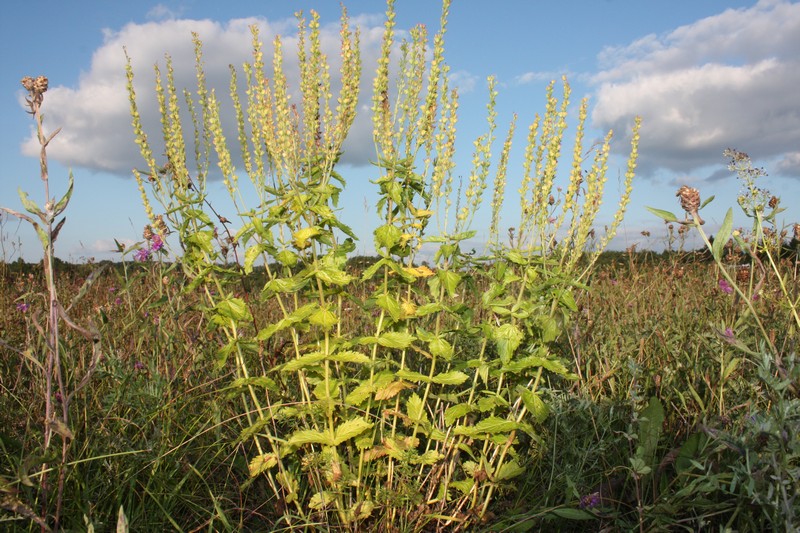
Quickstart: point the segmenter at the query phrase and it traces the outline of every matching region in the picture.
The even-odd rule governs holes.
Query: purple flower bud
[[[733,287],[724,279],[720,279],[719,282],[719,286],[720,290],[726,294],[732,294],[734,291]]]
[[[19,302],[16,304],[16,308],[19,312],[23,313],[27,312],[30,307],[30,305],[24,302]]]

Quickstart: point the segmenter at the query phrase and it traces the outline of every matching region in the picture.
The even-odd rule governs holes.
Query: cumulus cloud
[[[724,148],[731,147],[747,151],[760,159],[779,159],[778,171],[798,177],[797,148],[800,144],[800,113],[796,90],[800,83],[800,5],[780,0],[763,0],[748,9],[732,9],[678,28],[665,35],[648,35],[626,46],[605,49],[598,58],[602,69],[592,80],[596,87],[596,105],[592,117],[595,126],[620,132],[628,131],[635,115],[642,115],[643,121],[640,149],[640,168],[643,174],[660,169],[687,173],[704,166],[720,164]]]
[[[90,68],[82,74],[77,87],[51,87],[46,96],[48,124],[64,126],[48,148],[48,156],[66,166],[130,176],[132,169],[144,167],[132,131],[125,73],[125,49],[130,58],[135,75],[134,86],[143,123],[157,156],[163,153],[160,141],[160,120],[155,92],[154,64],[159,64],[162,76],[166,76],[165,54],[169,55],[173,61],[175,84],[178,90],[196,91],[195,57],[191,34],[196,31],[203,43],[203,60],[208,87],[215,88],[222,105],[223,126],[229,139],[236,139],[237,133],[229,92],[230,74],[229,65],[236,66],[240,88],[244,83],[243,63],[252,62],[251,25],[258,26],[267,65],[267,77],[271,77],[272,41],[278,33],[282,36],[285,69],[294,101],[297,102],[298,84],[296,22],[295,18],[277,21],[260,18],[235,19],[224,23],[210,20],[171,19],[129,24],[118,30],[104,30],[104,44],[94,52]],[[371,80],[380,50],[383,20],[378,16],[351,17],[351,25],[361,29],[362,79],[361,98],[366,103],[371,97]],[[365,164],[374,153],[371,137],[371,121],[368,113],[360,113],[345,147],[344,163]],[[339,84],[337,77],[339,65],[339,22],[321,27],[321,43],[331,65],[334,106]],[[33,132],[21,149],[27,156],[38,155],[39,147]],[[154,17],[171,17],[171,13],[159,9],[150,14]],[[187,113],[184,131],[191,132],[191,123]],[[408,35],[400,30],[398,39]]]

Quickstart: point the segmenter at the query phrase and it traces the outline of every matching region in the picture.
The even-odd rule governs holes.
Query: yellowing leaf
[[[424,265],[416,267],[403,267],[403,271],[407,274],[415,278],[423,278],[432,276],[434,273],[430,268]]]
[[[255,477],[267,470],[271,468],[277,464],[277,456],[273,453],[264,453],[266,454],[261,454],[253,458],[250,462],[248,466],[249,473],[251,477]]]
[[[296,231],[293,235],[293,241],[295,246],[299,249],[303,249],[307,248],[310,244],[310,239],[320,234],[321,232],[319,228],[315,227],[307,227]]]
[[[389,399],[397,395],[403,390],[414,387],[414,385],[402,380],[394,381],[386,386],[378,390],[375,395],[375,400],[384,400]]]
[[[288,439],[288,443],[293,446],[298,446],[304,444],[316,444],[335,445],[335,441],[328,433],[324,433],[316,430],[298,430]]]

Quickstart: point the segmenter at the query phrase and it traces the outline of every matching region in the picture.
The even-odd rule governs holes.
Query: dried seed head
[[[776,196],[772,196],[769,201],[768,204],[770,208],[774,209],[778,206],[779,200],[780,199]]]
[[[683,185],[675,195],[680,198],[681,207],[688,213],[695,215],[700,208],[700,195],[698,189]]]
[[[146,225],[144,228],[143,234],[143,238],[148,241],[152,240],[153,234],[153,233],[152,229],[150,225]]]
[[[794,235],[794,239],[800,241],[800,223],[795,223],[793,227]]]
[[[155,229],[158,234],[162,235],[166,235],[167,231],[166,225],[163,219],[163,215],[157,215],[153,224],[153,229]]]

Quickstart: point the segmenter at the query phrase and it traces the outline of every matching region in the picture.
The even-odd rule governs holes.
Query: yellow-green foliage
[[[430,44],[426,27],[413,27],[395,62],[395,2],[389,0],[380,57],[373,82],[372,113],[379,223],[373,233],[378,260],[357,278],[345,268],[348,253],[355,249],[355,235],[337,216],[337,201],[346,180],[335,171],[342,145],[355,118],[360,76],[359,38],[343,11],[341,26],[341,90],[334,103],[327,57],[321,50],[319,16],[298,17],[299,105],[290,104],[281,37],[273,41],[272,75],[267,76],[259,34],[253,27],[253,62],[243,66],[246,101],[242,102],[237,69],[231,69],[230,95],[237,123],[236,139],[249,184],[243,184],[222,125],[219,97],[205,86],[200,35],[195,35],[197,95],[183,92],[194,129],[194,177],[190,172],[171,60],[167,56],[165,80],[156,66],[156,87],[166,152],[164,165],[156,163],[138,114],[130,60],[127,69],[134,130],[148,170],[135,173],[149,218],[157,220],[149,195],[162,206],[183,247],[181,265],[190,282],[186,289],[201,291],[206,323],[226,340],[216,355],[216,365],[236,371],[230,390],[240,393],[246,425],[240,440],[247,445],[252,482],[264,479],[285,511],[284,520],[298,526],[320,517],[330,523],[386,528],[402,522],[417,530],[432,520],[442,527],[466,527],[485,516],[496,494],[510,490],[526,464],[539,458],[539,428],[549,414],[539,388],[545,379],[570,380],[576,376],[549,349],[576,309],[572,292],[592,266],[578,266],[604,192],[611,133],[596,151],[591,167],[583,171],[582,132],[587,113],[585,100],[581,107],[571,175],[564,194],[557,193],[557,173],[570,90],[565,80],[561,103],[548,90],[545,115],[532,123],[524,152],[520,226],[508,245],[500,243],[500,223],[516,125],[512,119],[493,170],[497,85],[490,77],[486,132],[474,141],[471,169],[464,184],[454,186],[458,94],[448,86],[444,41],[450,1],[443,2],[440,28]],[[254,310],[255,303],[238,294],[242,278],[258,262],[264,263],[267,277],[260,296],[279,312],[263,321]],[[490,242],[486,255],[476,257],[461,250],[476,234],[473,224],[492,175]],[[238,215],[235,222],[219,214],[208,202],[206,184],[211,160],[215,160]],[[626,187],[617,215],[620,220],[628,201],[639,137],[636,121]],[[266,350],[278,350],[278,364],[265,373],[257,365]],[[359,331],[344,327],[346,316],[357,313],[365,318]],[[435,247],[432,264],[423,266],[417,258],[425,245]],[[478,303],[466,297],[479,286],[486,290]],[[614,223],[596,251],[606,245],[617,227]],[[367,287],[365,298],[355,298],[357,285]],[[436,232],[428,225],[436,217]]]

